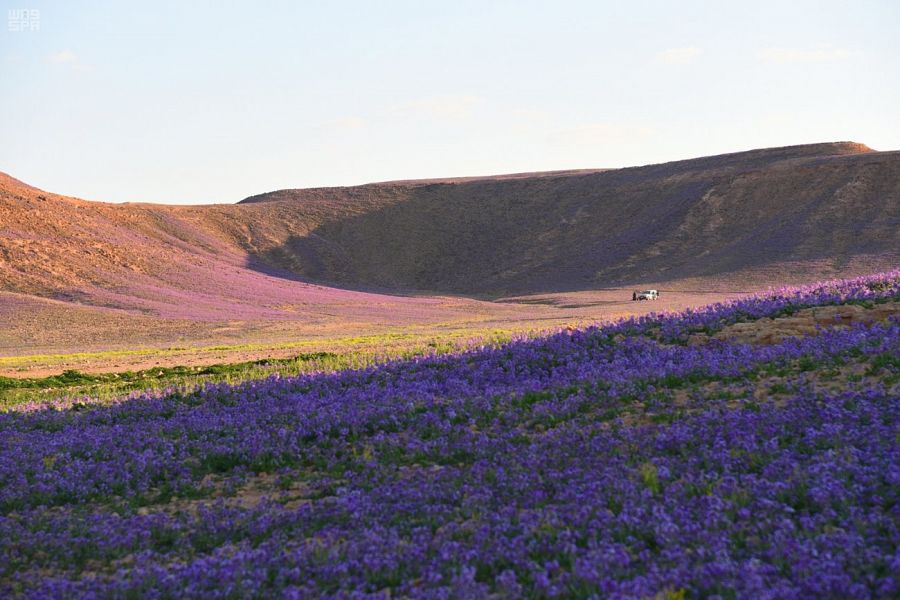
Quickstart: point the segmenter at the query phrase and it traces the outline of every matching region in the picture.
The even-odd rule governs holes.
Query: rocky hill
[[[189,296],[220,308],[252,297],[275,306],[294,291],[272,293],[271,280],[301,281],[358,290],[454,294],[491,298],[522,294],[595,289],[615,285],[742,282],[765,284],[894,268],[900,248],[900,152],[876,152],[860,144],[845,142],[759,150],[633,168],[522,174],[494,177],[392,182],[350,187],[275,191],[250,198],[236,205],[175,206],[89,202],[44,192],[7,176],[0,177],[0,290],[59,299],[158,310],[154,298],[177,304]]]
[[[283,190],[245,200],[293,213],[297,221],[312,222],[307,215],[332,205],[334,214],[303,234],[257,249],[259,258],[306,277],[340,285],[441,291],[488,295],[586,289],[618,284],[722,277],[741,271],[755,281],[777,280],[785,265],[791,264],[791,275],[808,278],[895,263],[900,245],[900,152],[875,152],[861,144],[835,143],[760,150],[640,167],[593,172],[553,173],[542,176],[438,182],[412,182],[329,189]]]

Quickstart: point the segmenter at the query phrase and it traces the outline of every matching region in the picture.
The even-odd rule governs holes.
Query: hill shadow
[[[809,276],[840,274],[843,268],[871,259],[880,265],[896,263],[900,239],[900,153],[878,153],[798,157],[782,151],[774,157],[748,153],[611,171],[530,178],[400,186],[397,201],[357,214],[324,222],[306,235],[289,237],[280,245],[250,257],[248,267],[271,275],[353,290],[408,295],[450,295],[492,299],[502,296],[575,291],[693,278],[715,278],[752,270],[771,271],[784,263],[810,264]],[[282,210],[292,201],[281,199]]]

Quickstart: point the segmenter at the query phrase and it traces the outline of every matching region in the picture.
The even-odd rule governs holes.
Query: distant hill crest
[[[633,169],[655,167],[661,165],[682,165],[694,162],[706,163],[716,161],[722,162],[729,161],[739,162],[743,159],[764,159],[769,160],[803,158],[813,156],[836,156],[877,152],[864,144],[850,141],[840,141],[749,150],[669,162],[623,168]],[[253,195],[241,200],[240,203],[287,200],[292,193],[307,190],[345,190],[349,188],[366,188],[372,186],[417,186],[444,183],[467,183],[477,181],[523,179],[542,177],[555,177],[587,174],[618,170],[612,169],[598,168],[594,169],[579,169],[516,173],[495,175],[440,178],[395,180],[368,183],[352,186],[341,186],[310,188],[295,188],[279,190]]]

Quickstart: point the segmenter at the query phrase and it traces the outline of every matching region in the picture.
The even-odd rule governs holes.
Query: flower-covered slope
[[[32,597],[527,597],[888,597],[900,594],[898,541],[900,322],[897,318],[832,327],[765,345],[747,345],[714,336],[735,323],[783,317],[810,307],[851,303],[869,309],[900,301],[900,271],[863,278],[789,289],[682,314],[659,315],[454,355],[401,361],[365,370],[204,387],[194,393],[148,395],[105,406],[37,409],[0,415],[0,595]]]

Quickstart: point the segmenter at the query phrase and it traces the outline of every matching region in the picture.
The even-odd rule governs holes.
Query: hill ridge
[[[794,145],[768,148],[745,150],[658,163],[653,163],[615,168],[591,168],[509,173],[492,175],[437,178],[391,180],[341,186],[319,186],[303,188],[286,188],[252,195],[237,202],[242,203],[283,200],[283,194],[290,192],[317,192],[345,190],[378,186],[416,186],[438,184],[466,183],[493,180],[525,179],[543,177],[576,176],[631,169],[642,169],[674,164],[685,165],[702,161],[733,159],[754,156],[770,158],[782,153],[789,154],[789,158],[809,158],[823,156],[841,156],[851,154],[861,154],[877,152],[864,144],[850,141],[841,141]]]

